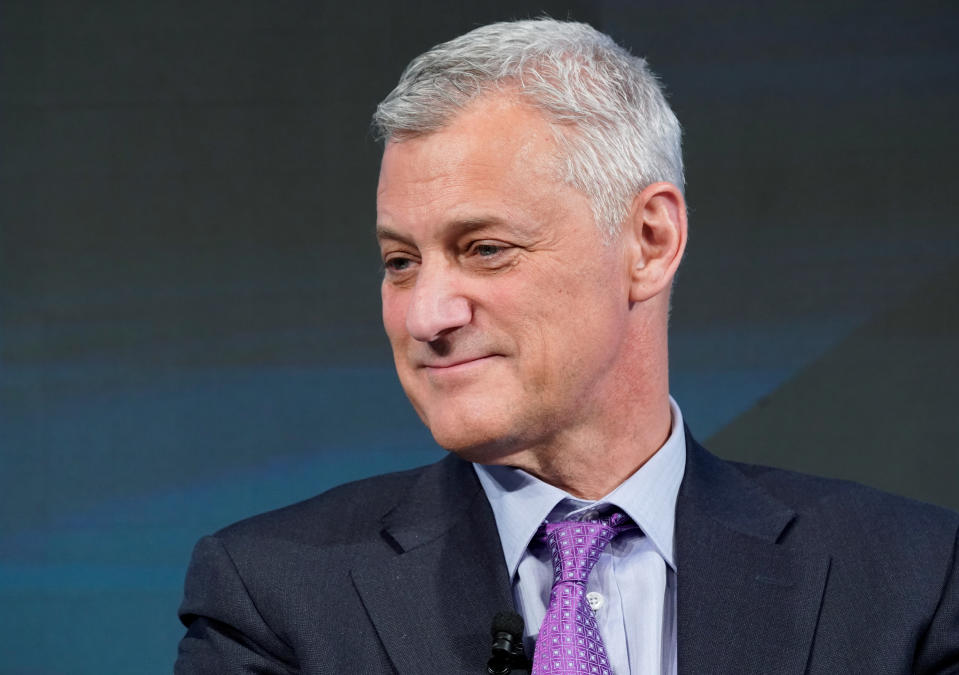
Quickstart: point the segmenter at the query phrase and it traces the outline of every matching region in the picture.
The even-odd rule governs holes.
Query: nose
[[[409,334],[418,341],[431,342],[469,323],[472,316],[472,309],[469,300],[456,290],[454,276],[451,272],[440,265],[429,266],[424,263],[418,273],[407,310],[406,325]]]

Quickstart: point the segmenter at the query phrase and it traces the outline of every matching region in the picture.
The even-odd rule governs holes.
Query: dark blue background
[[[646,57],[663,78],[685,130],[691,240],[677,288],[672,323],[672,389],[695,433],[721,455],[854,479],[944,505],[959,507],[959,427],[956,423],[959,274],[959,229],[956,225],[959,20],[950,3],[632,3],[489,3],[452,11],[447,3],[202,2],[152,3],[6,0],[0,7],[0,673],[169,673],[181,628],[174,617],[190,548],[198,537],[247,515],[288,503],[355,477],[430,461],[442,454],[415,418],[396,383],[378,315],[379,265],[372,233],[378,149],[368,133],[369,116],[410,58],[434,44],[490,20],[540,14],[588,20]]]

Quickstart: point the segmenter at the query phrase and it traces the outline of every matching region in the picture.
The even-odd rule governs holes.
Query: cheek
[[[539,396],[549,389],[553,381],[563,377],[564,364],[573,356],[574,345],[570,343],[571,328],[584,318],[570,314],[569,292],[559,285],[542,284],[526,291],[526,301],[520,306],[515,307],[511,317],[522,358],[521,363],[526,370],[527,386]]]
[[[576,379],[581,371],[596,367],[596,362],[601,362],[616,349],[619,339],[625,331],[626,303],[620,299],[612,279],[602,279],[602,283],[582,283],[582,279],[566,278],[540,292],[537,308],[529,307],[528,333],[538,347],[539,355],[552,377],[562,380]]]
[[[402,340],[406,332],[406,309],[407,303],[405,295],[384,285],[381,291],[382,307],[382,316],[384,328],[391,343],[395,345]]]

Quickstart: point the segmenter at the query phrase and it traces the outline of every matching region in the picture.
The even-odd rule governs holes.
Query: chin
[[[485,464],[502,464],[522,446],[530,426],[523,401],[517,397],[506,387],[493,392],[485,386],[475,390],[443,391],[408,388],[406,392],[410,402],[438,445],[468,461]]]
[[[515,434],[504,432],[500,433],[494,424],[480,424],[475,420],[465,422],[460,418],[461,422],[452,424],[427,424],[437,444],[467,461],[483,464],[504,464],[515,451],[519,441]]]

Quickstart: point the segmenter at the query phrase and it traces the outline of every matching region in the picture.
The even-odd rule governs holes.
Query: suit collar
[[[481,673],[490,654],[490,627],[493,616],[499,611],[512,610],[513,604],[505,563],[490,507],[470,464],[451,455],[423,471],[411,489],[383,519],[382,537],[389,546],[381,548],[353,568],[351,578],[398,673]]]
[[[680,492],[680,501],[677,507],[678,514],[689,516],[706,516],[720,525],[748,536],[772,543],[776,541],[796,515],[792,508],[773,497],[760,485],[749,479],[733,465],[718,458],[707,451],[694,439],[687,427],[686,432],[687,466]]]
[[[398,546],[398,552],[404,553],[415,549],[445,535],[450,529],[460,523],[465,514],[475,506],[473,502],[482,494],[470,464],[451,454],[440,461],[426,467],[412,487],[382,519],[383,530]]]
[[[829,568],[829,557],[809,551],[794,550],[781,542],[796,513],[734,467],[706,452],[687,432],[687,466],[677,505],[676,537],[678,600],[678,661],[680,675],[699,673],[804,673]]]

